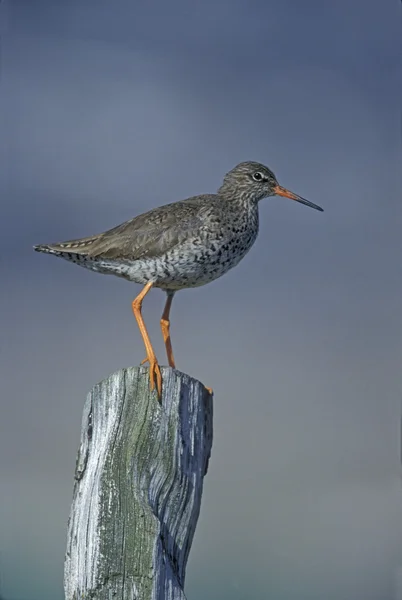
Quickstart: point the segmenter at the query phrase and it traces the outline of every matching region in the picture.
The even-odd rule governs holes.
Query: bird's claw
[[[150,384],[150,388],[152,392],[155,388],[155,374],[156,376],[156,389],[159,401],[161,400],[162,388],[162,378],[160,368],[158,363],[156,359],[151,360],[147,357],[141,361],[140,365],[142,366],[149,361],[150,365],[149,370]]]
[[[151,390],[155,389],[154,388],[154,382],[153,373],[151,368],[150,366],[150,370]],[[161,381],[161,377],[160,370],[158,363],[157,362],[155,363],[156,367],[157,368],[154,367],[155,371],[157,374],[157,380],[159,375],[160,378],[160,382]],[[213,391],[212,387],[204,386],[210,395],[213,395]],[[148,362],[149,362],[148,356],[141,361],[141,366]],[[158,395],[160,400],[161,395],[161,391],[159,391],[159,387],[157,385]]]
[[[159,402],[161,401],[162,391],[162,377],[159,365],[156,359],[147,359],[150,363],[149,372],[150,384],[150,388],[152,392],[155,388],[155,375],[156,377],[156,390]]]

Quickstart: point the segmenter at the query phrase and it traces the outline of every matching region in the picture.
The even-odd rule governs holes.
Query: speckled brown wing
[[[155,258],[164,254],[185,240],[189,236],[193,237],[202,226],[204,222],[203,216],[211,207],[217,197],[213,195],[203,195],[153,209],[98,235],[49,245],[50,249],[63,252],[70,252],[92,258],[119,259],[136,260],[142,258]]]

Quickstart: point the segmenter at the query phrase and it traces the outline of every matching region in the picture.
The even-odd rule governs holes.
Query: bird
[[[258,162],[246,161],[238,164],[225,175],[221,185],[215,194],[202,194],[154,208],[102,233],[88,237],[56,243],[34,246],[35,251],[54,255],[98,273],[115,275],[143,286],[141,291],[132,302],[132,309],[145,346],[146,357],[141,364],[148,362],[150,389],[156,391],[159,401],[162,395],[162,380],[161,371],[142,314],[142,302],[152,288],[159,288],[166,293],[166,300],[160,323],[169,366],[176,368],[170,333],[170,313],[173,298],[177,291],[188,288],[195,288],[209,283],[225,274],[242,260],[256,241],[259,229],[259,202],[263,199],[274,195],[288,198],[322,212],[321,207],[279,185],[276,177],[270,168]]]

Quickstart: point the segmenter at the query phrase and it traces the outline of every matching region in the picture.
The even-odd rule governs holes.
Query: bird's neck
[[[224,182],[218,191],[218,194],[233,203],[239,206],[239,205],[245,208],[253,208],[258,210],[258,203],[254,196],[249,193],[241,187],[235,187],[232,182],[229,186]]]
[[[259,216],[258,201],[255,200],[255,197],[252,197],[242,190],[234,190],[232,187],[228,192],[224,193],[224,198],[228,203],[228,209],[234,214],[238,214],[240,219],[246,223],[250,227],[258,232],[259,224]],[[220,194],[221,190],[219,190]]]

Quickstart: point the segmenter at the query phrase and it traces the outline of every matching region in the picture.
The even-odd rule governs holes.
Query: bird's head
[[[279,184],[274,174],[268,167],[256,162],[241,162],[225,175],[224,181],[219,191],[220,194],[236,197],[240,197],[247,201],[256,202],[269,196],[277,195],[289,198],[320,211],[324,210],[317,205],[286,189]]]

